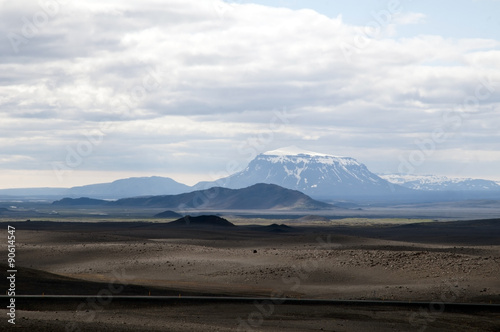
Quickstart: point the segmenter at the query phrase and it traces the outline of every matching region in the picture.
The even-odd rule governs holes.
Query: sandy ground
[[[292,331],[296,332],[313,331],[371,331],[375,332],[398,331],[454,331],[458,332],[481,331],[498,331],[498,318],[490,314],[444,313],[428,311],[408,311],[397,308],[358,308],[340,307],[279,305],[272,307],[267,306],[230,304],[157,306],[145,307],[124,307],[112,304],[98,311],[82,312],[61,309],[34,311],[18,311],[19,319],[15,329],[6,327],[5,322],[0,322],[0,328],[4,331],[14,330],[43,332],[72,331],[177,331],[181,332],[204,331],[268,331]]]
[[[143,286],[135,292],[162,296],[162,290],[181,295],[203,293],[224,295],[273,297],[277,294],[287,297],[302,298],[369,299],[415,301],[500,303],[500,245],[478,245],[477,241],[454,243],[432,239],[426,242],[394,241],[380,238],[354,235],[352,229],[342,234],[336,229],[322,228],[283,233],[262,232],[245,230],[232,231],[206,230],[202,231],[162,229],[144,227],[112,229],[101,229],[89,227],[76,230],[17,230],[17,261],[19,266],[53,273],[61,276],[106,284],[121,282],[125,284]],[[91,322],[85,322],[76,308],[38,308],[25,311],[18,307],[18,329],[45,331],[66,331],[69,323],[78,321],[78,330],[119,331],[234,331],[246,321],[254,324],[242,330],[259,331],[500,331],[500,316],[496,314],[437,312],[428,307],[416,312],[399,309],[301,307],[277,304],[270,315],[259,315],[257,307],[249,305],[185,305],[129,308],[111,304],[102,308]],[[33,286],[17,285],[20,292],[46,295],[72,291],[59,289],[50,283]],[[2,229],[0,236],[6,238],[6,231]],[[2,321],[2,330],[9,330]],[[89,294],[95,294],[95,290],[89,288]]]

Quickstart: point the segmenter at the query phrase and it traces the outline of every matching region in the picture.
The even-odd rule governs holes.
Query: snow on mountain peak
[[[299,148],[295,146],[287,146],[289,147],[285,147],[270,151],[269,151],[262,153],[263,155],[272,156],[295,156],[304,155],[322,157],[331,157],[342,158],[344,157],[334,156],[332,155],[315,152],[309,151]]]
[[[259,159],[264,159],[273,163],[278,163],[283,164],[288,163],[299,164],[303,164],[317,163],[330,166],[339,165],[343,167],[352,166],[362,166],[359,162],[352,158],[348,157],[343,157],[309,151],[301,149],[295,146],[288,146],[290,147],[281,148],[263,153],[256,158]]]

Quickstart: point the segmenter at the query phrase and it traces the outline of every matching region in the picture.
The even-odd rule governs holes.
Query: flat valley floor
[[[159,223],[119,222],[94,223],[56,222],[4,223],[0,237],[7,239],[7,224],[16,226],[17,266],[16,293],[26,295],[101,295],[99,301],[91,303],[87,300],[52,302],[47,298],[34,301],[18,299],[16,309],[16,326],[7,323],[6,309],[1,309],[0,331],[298,331],[500,331],[500,312],[484,310],[447,310],[443,303],[467,303],[500,304],[500,220],[480,221],[439,222],[400,225],[396,224],[299,226],[207,228],[172,228]],[[285,302],[277,298],[401,301],[405,302],[434,301],[433,305],[409,308],[396,306],[302,305]],[[195,295],[269,298],[274,300],[238,303],[183,302],[182,297]],[[179,302],[133,301],[124,302],[112,297],[128,295],[155,296],[177,296]],[[5,240],[1,250],[7,253]],[[4,278],[4,289],[8,288]]]

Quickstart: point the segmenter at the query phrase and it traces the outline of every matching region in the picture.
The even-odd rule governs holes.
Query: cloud
[[[396,16],[394,20],[395,25],[396,24],[403,25],[414,24],[418,24],[425,23],[425,21],[427,17],[428,16],[422,13],[409,12],[407,13],[402,13]]]
[[[250,4],[187,0],[151,1],[87,1],[78,3],[46,0],[55,5],[50,13],[32,1],[0,2],[0,36],[15,34],[24,38],[15,51],[11,39],[4,37],[0,43],[0,104],[2,153],[9,162],[0,162],[0,169],[32,169],[41,164],[48,169],[53,162],[64,162],[68,148],[85,140],[85,132],[99,129],[102,123],[112,123],[114,128],[77,169],[84,170],[158,170],[158,165],[177,173],[188,168],[193,172],[202,172],[203,165],[216,170],[231,158],[246,160],[235,151],[253,139],[255,149],[264,150],[292,143],[297,145],[310,144],[313,149],[362,157],[368,149],[389,151],[412,148],[414,137],[425,137],[432,129],[443,125],[442,114],[456,107],[475,94],[482,81],[500,82],[499,57],[500,41],[488,39],[448,39],[438,36],[421,35],[413,38],[373,37],[366,34],[366,27],[348,25],[339,17],[329,18],[310,10],[294,10]],[[460,130],[487,135],[497,130],[489,125],[492,113],[497,114],[500,101],[500,86],[495,86],[486,98],[478,99],[474,114]],[[409,12],[395,16],[392,25],[419,24],[425,21],[425,14]],[[269,129],[274,113],[285,108],[295,116],[278,130]],[[209,161],[192,166],[191,159],[197,155]],[[46,13],[47,22],[35,24],[38,13]],[[259,140],[258,133],[272,135],[272,140]],[[23,34],[30,24],[37,30],[30,35]],[[457,137],[453,145],[461,145]]]

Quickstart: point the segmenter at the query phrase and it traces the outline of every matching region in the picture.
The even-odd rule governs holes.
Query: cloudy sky
[[[100,0],[72,1],[66,0],[16,1],[0,0],[0,188],[49,186],[62,187],[108,181],[131,176],[162,175],[189,184],[202,180],[211,180],[245,166],[257,153],[291,145],[314,151],[354,157],[377,173],[435,174],[500,180],[500,0],[444,0],[438,1],[384,0],[337,1],[329,0],[265,0],[243,1],[201,0]]]

